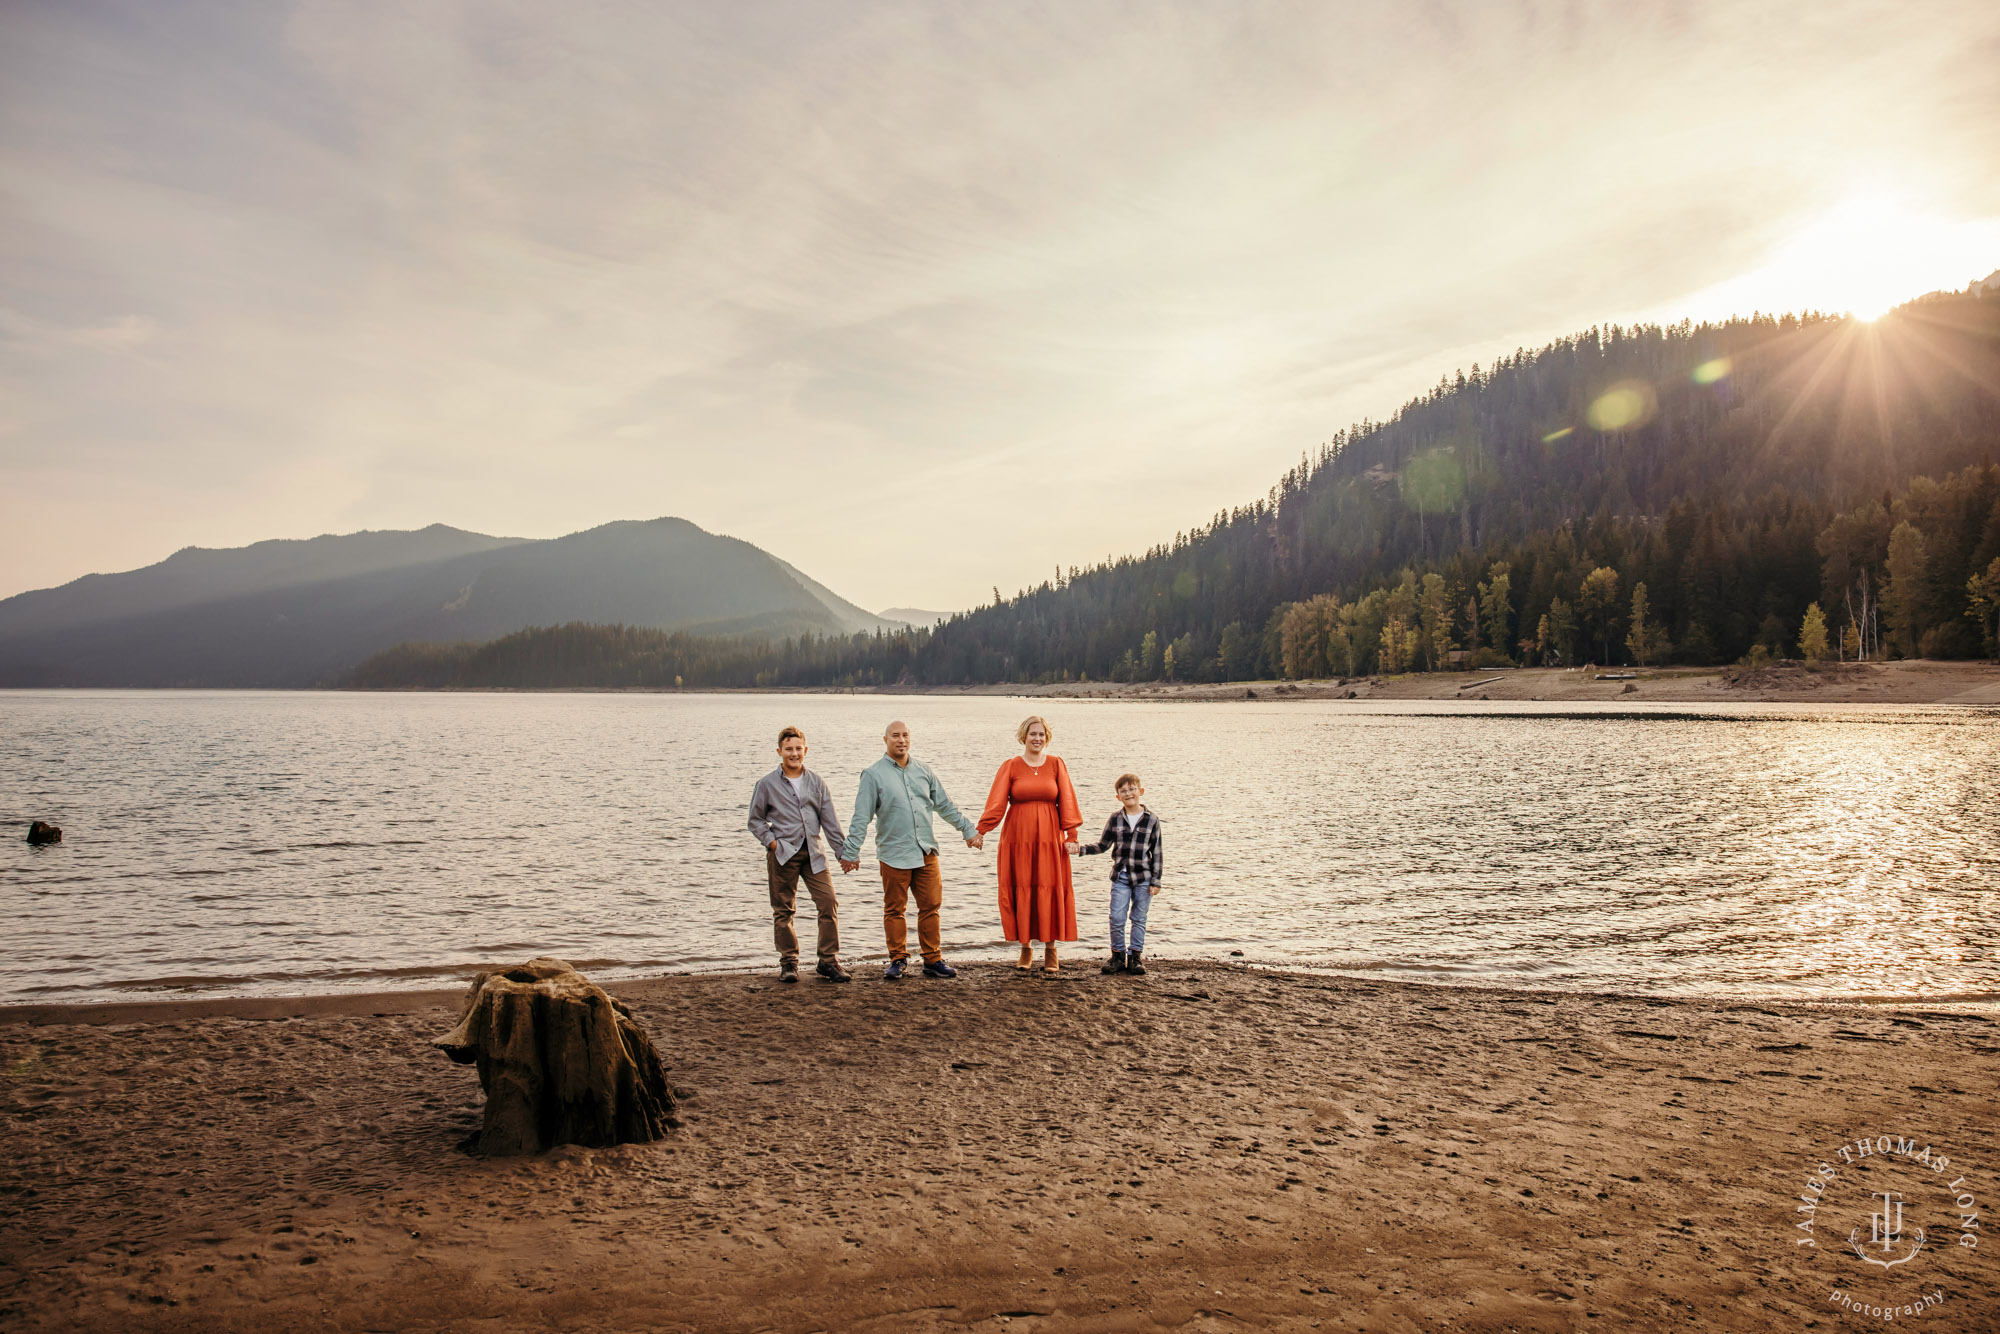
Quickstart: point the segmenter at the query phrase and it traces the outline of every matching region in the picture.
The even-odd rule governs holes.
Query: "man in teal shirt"
[[[886,755],[861,773],[855,813],[840,857],[844,872],[858,869],[860,849],[871,820],[876,825],[876,847],[884,890],[884,926],[891,958],[883,980],[901,980],[908,954],[905,912],[909,897],[914,894],[919,912],[919,940],[926,977],[951,978],[957,974],[942,958],[940,912],[943,895],[937,842],[932,833],[931,813],[934,809],[961,832],[968,847],[983,849],[983,837],[953,803],[931,768],[910,757],[910,729],[898,720],[884,732]]]

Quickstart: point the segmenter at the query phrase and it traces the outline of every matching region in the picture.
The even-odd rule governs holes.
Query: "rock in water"
[[[487,1155],[535,1154],[562,1143],[593,1146],[654,1141],[676,1124],[674,1099],[655,1048],[625,1007],[562,960],[538,958],[516,968],[477,974],[467,994],[458,1026],[435,1043],[457,1064],[475,1064],[487,1099],[478,1150]]]
[[[63,836],[61,828],[39,820],[31,822],[26,837],[26,842],[31,845],[47,845],[61,842]]]

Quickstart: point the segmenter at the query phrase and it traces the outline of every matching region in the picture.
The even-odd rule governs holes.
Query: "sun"
[[[1957,287],[1976,275],[1977,262],[1967,255],[1964,273],[1953,263],[1949,278],[1940,260],[1961,248],[1952,244],[1950,225],[1881,199],[1863,198],[1840,205],[1798,235],[1776,259],[1805,285],[1812,282],[1833,296],[1821,307],[1843,310],[1864,321],[1873,321],[1900,302],[1942,285]]]
[[[1914,206],[1908,200],[1883,192],[1861,192],[1828,209],[1780,242],[1757,268],[1675,303],[1675,310],[1698,319],[1722,319],[1734,315],[1811,310],[1846,313],[1861,321],[1873,321],[1900,303],[1934,290],[1958,290],[2000,265],[2000,219],[1954,221]]]

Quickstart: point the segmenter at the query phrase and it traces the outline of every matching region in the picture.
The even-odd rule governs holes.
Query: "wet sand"
[[[440,994],[0,1010],[0,1327],[34,1329],[1082,1330],[1786,1330],[1881,1325],[1835,1309],[1791,1239],[1798,1183],[1840,1143],[1882,1131],[1917,1136],[1956,1158],[1991,1205],[2000,1021],[1952,1006],[1703,1003],[1387,984],[1168,961],[1144,979],[1102,978],[1078,959],[1060,980],[1022,979],[1003,966],[967,966],[958,981],[797,985],[735,974],[616,983],[671,1065],[687,1124],[661,1144],[484,1162],[458,1150],[481,1106],[475,1075],[426,1045],[455,1018],[456,996]],[[1968,1331],[2000,1323],[2000,1267],[1992,1250],[1963,1251],[1934,1220],[1931,1250],[1880,1290],[1947,1294],[1919,1326]]]

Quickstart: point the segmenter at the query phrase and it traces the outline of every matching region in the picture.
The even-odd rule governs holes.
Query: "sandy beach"
[[[1798,1182],[1854,1137],[1896,1131],[1948,1151],[1990,1193],[2000,1022],[1962,1007],[1710,1003],[1401,985],[1167,961],[1145,979],[1103,978],[1079,959],[1060,980],[1020,979],[1004,966],[968,965],[958,981],[782,986],[763,976],[686,976],[615,984],[667,1058],[687,1124],[662,1143],[489,1162],[459,1151],[481,1107],[476,1076],[428,1047],[456,1016],[456,995],[436,993],[1,1010],[0,1324],[20,1329],[671,1330],[1784,1330],[1872,1323],[1835,1308],[1792,1240]],[[1944,1292],[1923,1327],[1971,1331],[2000,1320],[2000,1264],[1936,1223],[1921,1279],[1883,1281],[1883,1291]]]

